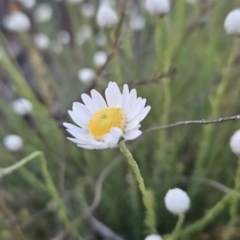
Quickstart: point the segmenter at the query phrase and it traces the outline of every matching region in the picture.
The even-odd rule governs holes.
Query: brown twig
[[[167,125],[163,126],[157,126],[146,129],[144,132],[149,132],[157,130],[170,128],[179,126],[184,125],[193,125],[198,124],[202,125],[211,124],[216,124],[225,122],[238,120],[240,119],[240,115],[234,115],[236,116],[224,117],[226,118],[221,118],[214,120],[207,120],[201,119],[203,120],[198,120],[182,121]]]
[[[163,79],[168,78],[173,78],[177,71],[176,68],[172,68],[170,69],[166,72],[162,73],[155,77],[153,77],[149,79],[145,79],[137,81],[130,81],[126,83],[131,86],[134,85],[143,85],[152,84],[156,84],[160,83]]]
[[[120,19],[117,26],[116,27],[115,31],[114,38],[110,52],[108,54],[105,64],[96,71],[96,77],[93,81],[91,85],[86,89],[85,93],[89,94],[92,89],[96,86],[98,78],[102,74],[106,67],[115,55],[118,49],[119,44],[120,40],[121,32],[125,16],[125,13],[128,5],[131,0],[125,0],[122,6],[121,12],[120,15]]]

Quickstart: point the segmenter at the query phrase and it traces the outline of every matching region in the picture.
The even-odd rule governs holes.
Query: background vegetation
[[[71,227],[67,228],[61,215],[60,205],[47,186],[41,168],[41,161],[37,158],[1,180],[0,197],[0,240],[29,239],[42,240],[78,239],[74,233],[76,231],[87,239],[124,239],[138,240],[144,238],[147,234],[144,224],[144,210],[136,181],[130,168],[118,149],[102,150],[86,150],[78,148],[66,139],[67,134],[61,123],[70,120],[67,113],[74,101],[80,101],[80,95],[84,92],[88,93],[93,87],[103,93],[109,81],[116,81],[120,86],[125,83],[137,89],[140,96],[144,97],[152,108],[151,112],[143,123],[142,130],[186,120],[216,119],[239,114],[240,72],[240,45],[233,49],[236,39],[226,34],[223,28],[224,20],[230,10],[240,6],[239,0],[200,1],[193,6],[182,0],[172,0],[171,11],[166,17],[160,18],[149,15],[144,8],[141,1],[129,1],[126,15],[121,15],[125,1],[114,1],[116,11],[123,23],[110,31],[99,29],[94,16],[89,19],[83,17],[80,4],[73,5],[67,1],[47,1],[53,9],[53,15],[50,21],[39,24],[34,21],[34,9],[23,9],[21,4],[10,1],[2,1],[0,17],[17,9],[26,13],[32,21],[31,31],[13,34],[2,27],[0,37],[0,140],[9,134],[17,134],[23,138],[24,146],[20,151],[11,153],[0,144],[0,164],[3,168],[11,165],[35,151],[42,151],[47,161],[48,170],[66,207]],[[168,189],[178,187],[184,189],[191,197],[191,208],[187,214],[183,228],[200,219],[222,198],[226,189],[223,185],[233,189],[238,158],[230,151],[229,140],[231,136],[239,127],[239,121],[210,125],[187,125],[144,132],[140,139],[127,143],[139,165],[147,186],[154,194],[158,230],[162,236],[167,236],[174,228],[177,218],[167,211],[164,205],[164,197]],[[206,228],[184,237],[184,239],[225,239],[231,217],[230,208],[226,207]],[[11,102],[21,96],[32,102],[33,110],[30,115],[23,117],[16,114],[12,109]],[[84,67],[94,68],[98,77],[92,82],[84,84],[78,80],[78,70]],[[130,31],[129,22],[134,11],[143,16],[146,22],[145,27],[140,31]],[[104,50],[110,54],[108,63],[103,68],[96,68],[93,64],[93,55],[98,50]],[[47,50],[38,50],[34,44],[33,38],[36,33],[45,33],[52,42]],[[75,41],[77,33],[84,26],[89,26],[92,32],[91,37],[79,45]],[[58,32],[64,29],[70,34],[70,41],[64,44],[59,41]],[[108,42],[103,46],[97,45],[95,39],[99,33],[104,33]],[[232,239],[240,239],[240,232],[236,230]],[[90,1],[94,6],[98,7],[97,1]],[[108,230],[112,232],[110,237],[106,236]],[[227,61],[234,54],[233,61]]]

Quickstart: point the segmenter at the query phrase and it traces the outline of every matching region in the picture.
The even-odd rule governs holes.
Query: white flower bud
[[[19,11],[13,13],[9,15],[8,15],[3,18],[3,24],[6,29],[10,31],[22,32],[27,31],[30,29],[31,25],[30,21],[27,15],[21,12],[17,12]]]
[[[93,63],[94,61],[95,66],[100,67],[101,67],[106,63],[107,59],[107,53],[103,51],[99,51],[95,53],[93,59]]]
[[[152,15],[163,15],[167,14],[170,10],[170,1],[168,0],[146,0],[146,2],[145,6],[147,11]]]
[[[19,0],[17,1],[21,3],[23,7],[30,9],[34,7],[36,3],[36,0]]]
[[[228,35],[240,35],[240,8],[238,8],[233,10],[232,10],[227,16],[225,20],[224,25],[225,30]]]
[[[165,200],[165,204],[167,209],[174,214],[176,214],[178,215],[186,212],[190,207],[190,199],[186,192],[178,188],[173,188],[175,189],[170,189],[167,193],[164,200]]]
[[[102,28],[111,28],[118,23],[118,17],[115,11],[110,5],[104,3],[102,4],[101,4],[98,10],[97,15],[97,24]]]
[[[46,50],[49,46],[50,42],[48,36],[47,36],[44,34],[38,33],[40,34],[36,34],[34,37],[34,40],[35,44],[37,47],[38,48],[42,50]]]
[[[13,111],[17,114],[22,116],[30,114],[32,110],[32,105],[30,101],[26,99],[22,98],[15,100],[12,104]]]
[[[133,15],[130,19],[129,26],[132,31],[138,31],[142,30],[145,26],[145,20],[142,16],[138,15]]]
[[[78,77],[80,81],[84,83],[88,83],[92,81],[95,77],[96,76],[95,71],[89,68],[85,68],[81,69],[78,73]]]
[[[162,240],[162,238],[158,235],[151,235],[147,236],[144,240]]]
[[[17,135],[11,134],[13,135],[10,135],[6,136],[3,140],[3,144],[7,150],[14,152],[19,150],[21,149],[23,145],[23,141],[21,137]]]
[[[70,41],[70,36],[69,32],[65,30],[61,30],[58,34],[59,41],[63,44],[68,44]]]
[[[92,18],[94,16],[95,12],[95,6],[91,3],[84,3],[81,8],[81,12],[84,17],[87,18]]]
[[[45,3],[43,3],[39,5],[38,6],[34,12],[34,18],[36,22],[41,23],[46,22],[50,20],[53,14],[53,12],[52,8],[49,4]]]
[[[230,147],[233,153],[237,155],[240,155],[240,130],[237,130],[232,136],[230,140]]]

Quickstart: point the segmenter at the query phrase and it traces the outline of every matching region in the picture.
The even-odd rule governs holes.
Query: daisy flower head
[[[95,90],[91,90],[91,96],[82,93],[82,100],[84,104],[74,101],[72,109],[73,110],[68,112],[72,119],[78,126],[68,123],[63,124],[67,129],[67,130],[74,138],[67,138],[78,145],[76,146],[88,149],[104,149],[117,147],[120,140],[126,141],[135,139],[143,133],[138,129],[141,127],[140,123],[148,114],[151,108],[150,106],[145,106],[147,100],[137,96],[136,89],[129,90],[128,84],[123,86],[123,92],[121,93],[118,85],[114,82],[109,82],[108,86],[105,91],[105,96],[106,100],[102,97],[100,93]]]

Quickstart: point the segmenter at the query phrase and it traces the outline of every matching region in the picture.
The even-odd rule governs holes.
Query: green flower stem
[[[41,160],[41,168],[43,175],[45,181],[50,194],[52,197],[57,203],[59,207],[59,209],[58,213],[59,217],[62,221],[68,231],[72,233],[78,240],[83,240],[83,238],[79,235],[77,231],[68,218],[67,214],[67,210],[65,205],[57,190],[49,172],[47,168],[47,162],[42,152],[39,156]]]
[[[203,218],[189,226],[182,231],[177,234],[176,235],[174,239],[176,240],[179,239],[186,239],[186,237],[192,234],[196,234],[196,233],[201,231],[202,230],[216,218],[225,207],[227,204],[231,199],[233,195],[233,193],[231,192],[226,195],[212,208],[211,208]]]
[[[238,196],[234,195],[233,195],[231,199],[230,212],[231,219],[229,224],[225,239],[228,240],[233,239],[233,235],[235,230],[235,226],[238,216],[239,201]],[[240,157],[238,160],[238,165],[236,174],[235,179],[235,183],[234,190],[238,192],[240,191]]]
[[[5,168],[0,168],[0,178],[4,178],[3,177],[10,174],[19,168],[26,164],[26,163],[39,156],[40,152],[35,152],[33,153],[21,160],[15,164],[9,167]]]
[[[236,217],[239,203],[238,201],[239,201],[238,197],[234,195],[232,198],[231,211],[231,216],[232,218]],[[236,174],[235,179],[235,184],[234,191],[235,189],[238,193],[240,190],[240,157],[238,160],[238,165]]]
[[[122,140],[119,144],[119,147],[122,153],[124,154],[127,159],[129,164],[132,168],[132,169],[135,174],[136,179],[139,185],[139,188],[142,194],[143,202],[146,209],[146,217],[145,221],[146,225],[147,226],[150,233],[157,233],[156,226],[156,221],[154,209],[153,205],[153,201],[151,193],[146,188],[144,182],[144,180],[139,169],[138,165],[134,159],[130,151],[128,150],[123,141]]]
[[[185,216],[184,214],[179,214],[178,219],[178,220],[174,229],[171,235],[170,239],[173,240],[174,240],[176,235],[178,234],[181,229],[182,226],[184,222]]]
[[[12,166],[2,169],[0,169],[0,177],[3,177],[12,173],[16,170],[20,168],[27,163],[32,160],[38,157],[40,158],[41,169],[47,188],[49,193],[56,202],[57,203],[59,208],[58,211],[58,215],[60,219],[63,223],[66,229],[74,236],[79,240],[83,240],[84,239],[80,236],[71,222],[68,218],[67,209],[57,190],[49,172],[47,168],[47,162],[42,152],[38,151],[36,151],[18,162]]]
[[[238,54],[239,50],[239,42],[240,42],[238,38],[236,38],[233,44],[231,52],[227,62],[226,68],[223,72],[223,74],[220,85],[218,87],[215,94],[211,96],[210,95],[210,100],[212,111],[211,116],[210,114],[209,119],[213,119],[217,118],[219,114],[219,110],[221,110],[221,106],[220,106],[222,98],[228,85],[229,81],[229,76],[231,72],[231,69],[237,54]],[[211,145],[212,140],[211,136],[214,129],[214,125],[208,125],[204,127],[204,129],[203,136],[200,144],[200,148],[198,157],[196,162],[195,175],[199,175],[199,171],[201,174],[204,170],[202,169],[207,169],[205,165],[205,160],[209,161],[208,160],[208,158],[206,158],[209,148]],[[196,187],[194,191],[197,191]],[[207,163],[210,164],[212,163]]]
[[[162,58],[163,42],[163,38],[164,34],[163,33],[165,25],[164,19],[161,17],[160,16],[157,20],[154,36],[155,46],[156,55],[156,59],[155,64],[156,62],[155,71],[159,72],[159,71],[161,68],[161,63],[163,59]]]

